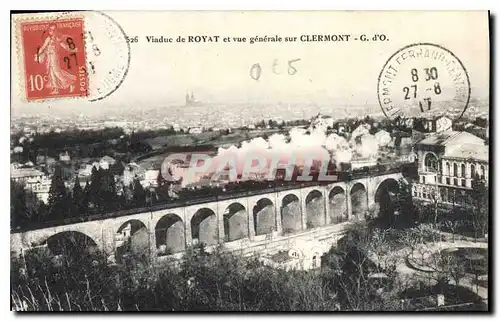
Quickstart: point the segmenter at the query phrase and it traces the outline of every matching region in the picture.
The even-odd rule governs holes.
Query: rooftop
[[[418,142],[418,144],[431,145],[447,146],[469,144],[480,145],[484,145],[484,141],[480,138],[470,133],[462,131],[446,131],[444,132],[431,134],[422,140]]]
[[[445,152],[444,157],[461,158],[467,158],[465,159],[471,158],[482,161],[488,162],[489,158],[489,150],[487,145],[469,144],[465,143],[460,145],[455,148]]]
[[[37,176],[42,176],[45,174],[41,171],[33,168],[17,168],[11,170],[11,178],[21,178]]]
[[[106,155],[107,156],[103,156],[100,160],[100,161],[104,161],[110,163],[114,163],[115,161],[115,159],[111,157]]]

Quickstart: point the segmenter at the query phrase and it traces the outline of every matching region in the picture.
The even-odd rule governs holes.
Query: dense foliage
[[[257,258],[246,258],[217,249],[209,254],[202,245],[188,249],[181,260],[175,261],[170,258],[156,262],[146,255],[130,252],[122,257],[119,264],[109,264],[105,256],[92,245],[71,237],[25,253],[22,257],[12,259],[11,294],[13,309],[19,310],[98,311],[114,310],[131,311],[352,311],[396,310],[417,308],[408,303],[402,304],[402,299],[428,295],[425,289],[434,288],[432,294],[457,291],[463,294],[464,301],[458,295],[453,297],[453,303],[473,302],[481,303],[480,298],[467,289],[454,287],[449,281],[463,276],[454,264],[439,274],[437,280],[426,282],[422,288],[422,279],[407,279],[398,274],[396,267],[400,259],[392,254],[404,247],[412,247],[418,244],[435,241],[435,231],[420,227],[400,231],[392,229],[384,230],[361,223],[354,225],[338,243],[322,256],[320,269],[306,271],[284,270],[263,265]]]

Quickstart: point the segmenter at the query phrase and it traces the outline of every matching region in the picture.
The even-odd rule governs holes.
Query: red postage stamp
[[[83,97],[88,95],[88,81],[86,69],[86,60],[84,36],[84,18],[72,18],[61,20],[57,19],[23,22],[20,25],[22,44],[22,53],[24,60],[24,75],[25,93],[27,101],[34,100],[67,97]]]

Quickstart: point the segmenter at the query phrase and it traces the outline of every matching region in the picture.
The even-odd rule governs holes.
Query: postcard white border
[[[366,0],[353,0],[338,2],[327,2],[319,0],[293,0],[272,2],[268,0],[250,0],[237,2],[228,0],[185,0],[165,3],[164,1],[143,0],[139,1],[110,0],[106,1],[98,0],[87,0],[83,2],[71,2],[60,0],[53,0],[49,2],[43,2],[31,0],[16,1],[16,8],[4,7],[12,2],[4,1],[1,5],[4,9],[27,10],[84,10],[491,10],[494,15],[500,14],[500,2],[496,0],[473,1],[467,0],[460,0],[441,2],[433,0],[405,1],[380,0],[376,1]],[[10,129],[10,51],[4,50],[0,52],[2,58],[1,71],[3,78],[1,89],[2,109],[0,118],[3,123],[1,127],[4,133],[1,137],[1,150],[7,153],[9,147]],[[2,216],[5,232],[1,233],[2,257],[6,258],[9,251],[9,233],[8,228],[10,224],[8,202],[10,192],[7,179],[10,175],[8,157],[2,157],[0,166],[4,179],[4,184],[0,184],[2,198],[7,201],[2,202],[4,211]],[[5,280],[0,299],[2,319],[10,320],[16,316],[10,310],[10,280],[10,265],[6,263],[1,266],[1,275]],[[3,10],[2,29],[4,43],[10,39],[10,17],[6,20],[7,10]],[[452,317],[465,320],[469,315],[445,314],[438,315],[434,314],[432,318]],[[383,314],[365,314],[357,316],[349,315],[358,318],[367,317],[380,319],[388,317]],[[177,315],[166,315],[170,318],[195,318],[202,315],[193,315],[183,316]],[[339,318],[347,315],[335,315],[323,314],[315,316],[325,318]],[[312,316],[300,314],[295,316],[288,314],[281,317],[294,318],[308,318]],[[112,320],[117,320],[123,316],[113,314],[106,317]],[[496,217],[494,231],[499,231],[500,220]],[[495,82],[493,93],[500,92],[499,82]],[[217,319],[219,315],[205,314],[204,318]],[[500,188],[494,190],[496,200],[500,199]],[[498,63],[495,63],[495,70],[491,70],[492,75],[498,74]],[[131,318],[139,320],[144,315],[127,315]],[[259,315],[260,318],[271,319],[275,315]],[[420,319],[429,318],[425,315],[409,315]],[[57,318],[54,314],[41,316],[48,319]],[[495,112],[495,123],[499,123],[499,113]],[[498,246],[495,246],[494,258],[498,257]],[[500,174],[496,173],[492,186],[495,186],[496,178]],[[495,151],[499,148],[495,136]],[[498,101],[496,97],[490,97],[490,101]],[[97,319],[103,315],[88,316]],[[406,317],[398,314],[393,316],[397,318]],[[498,41],[494,41],[495,50],[498,46]],[[241,317],[244,315],[233,315],[233,317]],[[157,318],[166,317],[157,314]],[[498,272],[498,261],[495,265]],[[495,273],[495,281],[499,273]],[[497,49],[492,52],[498,53]]]

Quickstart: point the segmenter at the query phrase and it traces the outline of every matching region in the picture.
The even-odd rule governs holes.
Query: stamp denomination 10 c
[[[24,73],[25,95],[26,101],[64,97],[86,97],[88,93],[88,81],[86,69],[86,59],[84,37],[84,18],[72,18],[70,19],[58,19],[21,22],[19,26],[22,40],[22,53],[24,61]]]

